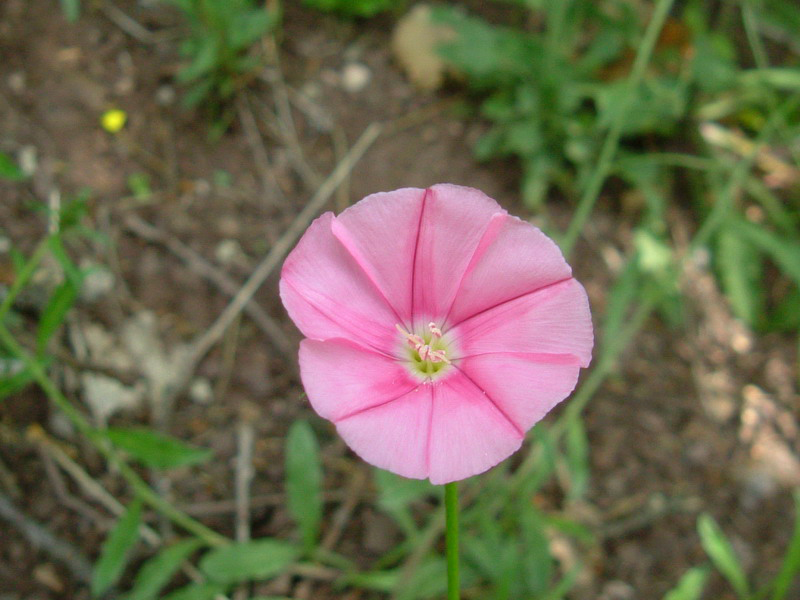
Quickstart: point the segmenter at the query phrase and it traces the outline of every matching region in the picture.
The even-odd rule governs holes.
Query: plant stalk
[[[139,498],[172,521],[198,537],[211,546],[218,546],[228,544],[230,540],[203,525],[199,522],[185,514],[155,492],[108,444],[106,439],[94,429],[85,416],[66,398],[52,381],[39,361],[28,353],[17,341],[4,324],[3,320],[21,291],[29,281],[48,250],[50,237],[46,237],[39,244],[18,275],[15,282],[0,305],[0,347],[4,347],[28,368],[34,379],[52,402],[64,413],[80,433],[84,435],[105,458],[118,469]]]
[[[446,547],[447,579],[448,589],[447,600],[459,600],[459,571],[458,510],[459,508],[457,482],[452,482],[445,485],[446,531]]]
[[[651,57],[661,30],[675,0],[658,0],[650,22],[645,32],[627,81],[627,93],[613,118],[600,152],[599,158],[581,197],[574,215],[565,234],[559,242],[565,257],[569,258],[578,238],[590,216],[606,178],[612,167],[614,157],[618,148],[630,106],[644,76],[645,69]]]

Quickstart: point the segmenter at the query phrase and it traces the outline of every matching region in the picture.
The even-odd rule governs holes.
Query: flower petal
[[[572,365],[557,358],[548,363],[542,362],[546,357],[521,354],[517,355],[499,353],[474,356],[460,360],[458,368],[494,401],[498,407],[523,431],[527,431],[573,391],[577,382],[580,368],[572,358]]]
[[[429,430],[431,415],[431,391],[433,386],[426,384],[420,384],[409,393],[385,404],[356,413],[337,422],[336,426],[339,433],[351,449],[368,463],[406,477],[424,480],[428,473],[427,458]]]
[[[584,288],[574,279],[568,279],[486,309],[461,322],[448,332],[457,341],[458,355],[453,354],[452,359],[490,353],[522,353],[572,355],[579,366],[587,367],[591,359],[591,351],[593,344],[593,333],[588,301]]]
[[[407,188],[390,192],[370,195],[341,213],[333,223],[333,233],[354,257],[363,269],[381,290],[400,317],[403,324],[408,327],[411,322],[411,289],[414,254],[425,189]]]
[[[397,334],[394,327],[399,318],[354,259],[331,233],[332,213],[326,213],[314,221],[285,261],[281,274],[280,289],[281,298],[291,318],[306,337],[320,339],[342,337],[356,340],[390,354],[397,348]]]
[[[482,240],[464,276],[447,320],[451,323],[457,323],[491,306],[571,277],[571,270],[557,245],[533,225],[513,216],[503,215],[495,217],[493,225]]]
[[[432,484],[442,484],[466,478],[485,471],[497,464],[519,449],[525,435],[516,427],[491,399],[462,373],[456,373],[431,386],[433,390],[433,403],[429,447],[429,476]]]
[[[462,278],[493,216],[506,213],[496,202],[478,190],[449,184],[440,184],[429,188],[424,202],[415,254],[413,296],[414,327],[424,326],[430,320],[441,322],[452,304]]]
[[[322,341],[305,339],[301,342],[299,357],[302,382],[313,408],[322,417],[335,422],[355,413],[400,397],[419,385],[419,381],[413,380],[402,363],[359,346],[347,340],[333,339]]]

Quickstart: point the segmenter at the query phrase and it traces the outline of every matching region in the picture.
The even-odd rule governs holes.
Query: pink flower
[[[409,188],[369,196],[337,216],[327,212],[313,222],[283,266],[279,292],[288,313],[307,339],[301,342],[299,357],[302,381],[317,414],[333,422],[348,445],[367,462],[401,475],[441,484],[465,478],[491,468],[520,448],[525,432],[574,389],[580,368],[590,364],[593,336],[588,299],[556,245],[537,228],[506,213],[494,200],[472,188],[441,184],[425,190]]]

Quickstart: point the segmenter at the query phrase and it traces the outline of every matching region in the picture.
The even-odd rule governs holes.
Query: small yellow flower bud
[[[127,120],[127,115],[123,110],[117,109],[111,109],[104,112],[101,118],[101,126],[108,132],[114,134],[118,133],[125,125]]]

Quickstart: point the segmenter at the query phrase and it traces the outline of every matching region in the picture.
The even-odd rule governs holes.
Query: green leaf
[[[539,597],[549,588],[554,568],[554,561],[550,552],[550,544],[544,528],[544,523],[540,514],[530,504],[529,498],[522,497],[519,502],[518,517],[521,536],[521,544],[518,551],[520,562],[522,567],[517,576],[523,579],[528,594]]]
[[[228,34],[230,46],[235,50],[241,50],[246,49],[261,37],[276,24],[276,15],[263,8],[234,15],[231,21]]]
[[[198,105],[214,92],[215,80],[211,78],[206,79],[202,80],[190,87],[183,96],[182,103],[186,108],[193,108]]]
[[[138,539],[138,531],[141,521],[142,503],[136,498],[128,507],[104,542],[99,559],[94,570],[91,583],[92,596],[99,597],[117,582],[127,563],[128,554]]]
[[[49,300],[47,305],[42,313],[38,326],[36,345],[38,354],[41,355],[45,352],[46,345],[63,322],[68,312],[73,306],[78,296],[78,289],[72,281],[68,279],[55,289]]]
[[[545,517],[547,525],[586,545],[596,544],[597,540],[595,532],[592,528],[568,517],[561,516],[557,514],[550,514]]]
[[[60,0],[61,8],[64,15],[68,21],[72,22],[76,22],[80,15],[80,0]]]
[[[765,0],[758,5],[760,19],[772,28],[782,30],[791,38],[800,30],[800,9],[794,0]]]
[[[786,296],[780,300],[770,316],[768,322],[768,328],[771,330],[794,332],[800,328],[800,289],[795,289],[787,290]]]
[[[566,457],[569,475],[569,485],[568,496],[570,500],[580,499],[585,494],[589,481],[589,445],[582,419],[578,417],[568,421],[566,436]]]
[[[225,591],[225,586],[215,583],[200,583],[188,585],[173,592],[164,597],[163,600],[214,600]]]
[[[143,564],[137,575],[132,589],[124,600],[156,600],[161,589],[168,584],[183,562],[197,549],[203,544],[199,539],[189,539],[177,542],[163,549],[153,557]]]
[[[416,600],[442,596],[447,591],[446,578],[442,576],[446,571],[445,559],[437,556],[430,556],[414,571],[410,578],[401,577],[395,589],[397,600]]]
[[[217,43],[215,37],[207,37],[202,40],[202,45],[196,51],[190,63],[180,70],[176,78],[178,82],[185,83],[196,80],[214,70],[217,66],[219,59],[219,55]]]
[[[743,71],[739,74],[739,82],[744,85],[751,86],[758,90],[768,86],[789,92],[793,92],[800,91],[800,72],[797,68],[785,67],[773,67],[775,68],[755,69]]]
[[[349,586],[387,593],[390,593],[397,585],[401,574],[399,569],[380,571],[361,573],[356,572],[345,576],[344,580]]]
[[[196,464],[207,461],[213,453],[209,450],[189,445],[173,437],[142,427],[133,428],[110,428],[103,431],[114,445],[128,453],[135,459],[149,467],[157,469],[167,469]]]
[[[537,493],[542,486],[549,480],[556,468],[556,458],[557,454],[555,442],[553,434],[546,424],[540,422],[532,429],[532,437],[535,444],[532,451],[537,454],[535,462],[530,472],[525,479],[522,488],[529,497]]]
[[[700,600],[709,573],[707,568],[695,567],[688,570],[681,578],[677,585],[664,596],[663,600]]]
[[[546,593],[543,600],[562,600],[574,586],[578,579],[583,567],[581,564],[576,564],[565,574],[563,578]]]
[[[33,374],[22,362],[12,358],[6,357],[0,357],[0,400],[5,398],[21,390],[33,380]]]
[[[528,79],[535,70],[535,61],[542,55],[543,49],[538,39],[514,29],[493,25],[480,18],[468,16],[460,9],[442,5],[433,7],[431,14],[434,23],[446,25],[454,29],[457,34],[456,38],[437,47],[440,56],[466,74],[471,84],[480,89],[506,87],[512,82]]]
[[[698,531],[702,546],[718,570],[728,581],[739,596],[743,598],[749,596],[749,586],[743,569],[729,542],[724,533],[710,515],[704,513],[698,519]]]
[[[140,201],[147,201],[152,197],[153,193],[149,177],[146,173],[138,172],[130,175],[127,179],[127,184],[129,189],[135,198]]]
[[[474,535],[464,536],[461,543],[464,560],[473,566],[479,575],[494,582],[497,588],[504,587],[507,572],[516,567],[515,553],[517,549],[508,543],[508,537],[501,527],[500,519],[489,517],[489,511],[478,510],[476,516],[478,529]]]
[[[439,492],[426,480],[410,479],[396,475],[383,469],[374,469],[374,475],[379,494],[378,502],[379,506],[388,512],[400,507],[406,507],[414,502]]]
[[[64,272],[65,277],[71,281],[78,289],[82,281],[82,275],[80,270],[67,253],[64,247],[60,236],[54,235],[49,238],[48,243],[48,247],[53,256],[58,262]],[[63,220],[61,223],[62,231],[65,226]]]
[[[613,284],[608,295],[607,305],[604,318],[602,344],[600,351],[600,355],[615,355],[619,334],[625,324],[631,304],[638,298],[641,285],[641,272],[638,267],[639,257],[635,253],[627,262]]]
[[[550,179],[553,171],[553,166],[549,157],[540,154],[524,163],[524,170],[521,188],[521,194],[524,202],[527,207],[535,211],[541,210],[544,206],[546,195],[551,183]]]
[[[321,11],[337,13],[343,16],[350,17],[370,17],[382,12],[391,9],[395,4],[395,0],[304,0],[304,4]]]
[[[795,516],[795,521],[793,534],[788,547],[780,570],[773,582],[773,589],[771,600],[784,600],[794,579],[800,570],[800,489],[794,490]]]
[[[14,161],[10,157],[3,153],[0,153],[0,179],[3,179],[13,181],[21,181],[25,179],[26,175]]]
[[[199,565],[200,569],[206,577],[213,582],[228,585],[247,581],[262,580],[277,576],[289,566],[299,555],[297,547],[289,543],[272,539],[260,539],[254,541],[236,544],[212,550],[203,556]]]
[[[743,236],[755,246],[760,249],[772,259],[785,275],[794,281],[796,285],[800,287],[800,240],[780,236],[758,225],[739,219],[733,223],[736,233]]]
[[[374,478],[379,490],[378,506],[395,521],[407,538],[412,539],[419,533],[417,525],[410,509],[411,504],[425,496],[435,493],[435,488],[425,480],[415,480],[402,477],[381,469],[374,469]]]
[[[762,256],[747,239],[737,234],[733,228],[725,227],[718,233],[716,258],[723,289],[735,314],[753,328],[758,327],[764,313],[764,298],[762,282]]]
[[[313,431],[306,421],[297,421],[291,427],[287,437],[285,470],[286,474],[287,505],[290,513],[298,525],[305,549],[310,550],[314,545],[319,535],[323,509],[322,496],[322,471],[319,454],[319,446]]]

